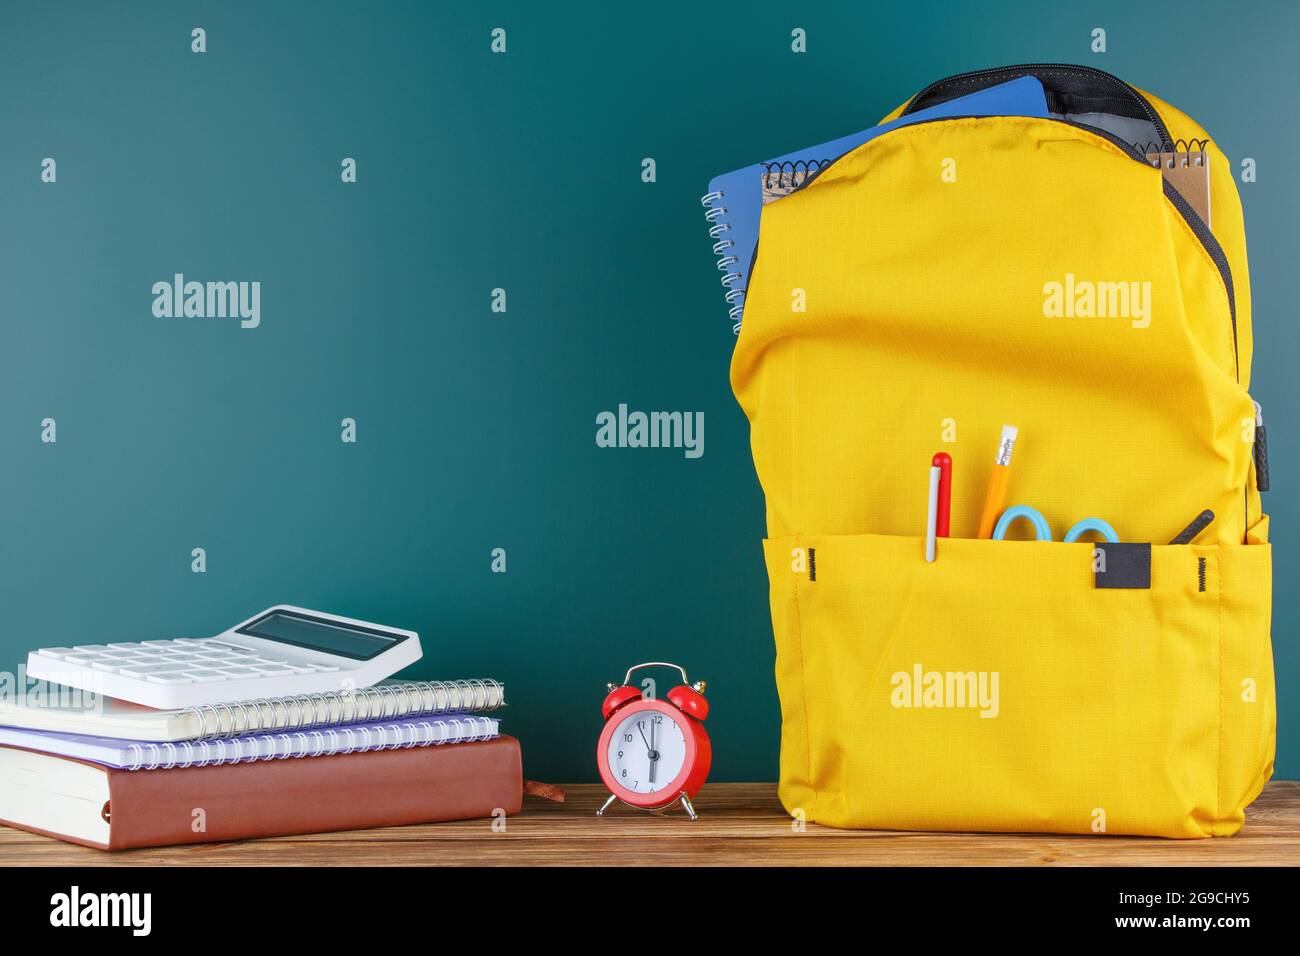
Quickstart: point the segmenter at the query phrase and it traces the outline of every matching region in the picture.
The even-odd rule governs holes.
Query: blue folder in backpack
[[[1046,100],[1041,82],[1034,77],[1026,76],[973,93],[846,136],[780,156],[720,175],[710,182],[704,204],[723,282],[735,333],[739,331],[745,291],[757,242],[763,201],[762,178],[773,169],[813,171],[876,137],[899,127],[933,119],[960,116],[1048,116]]]

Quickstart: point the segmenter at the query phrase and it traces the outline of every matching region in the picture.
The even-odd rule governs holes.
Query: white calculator
[[[277,605],[213,637],[43,648],[28,654],[28,676],[158,708],[169,709],[198,705],[336,691],[370,686],[421,658],[422,652],[417,633],[288,605]]]

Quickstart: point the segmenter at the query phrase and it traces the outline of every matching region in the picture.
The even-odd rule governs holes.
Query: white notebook
[[[312,757],[368,751],[480,741],[498,737],[500,723],[493,718],[457,714],[396,721],[384,721],[274,733],[162,743],[0,727],[0,744],[80,759],[129,770],[153,770],[288,758]]]
[[[44,694],[28,694],[18,702],[0,699],[0,725],[25,729],[160,742],[226,737],[262,731],[288,730],[456,712],[490,712],[505,705],[504,686],[495,680],[474,679],[449,681],[387,681],[348,692],[336,692],[198,706],[174,710],[160,710],[108,697],[95,698],[80,691],[46,685]]]

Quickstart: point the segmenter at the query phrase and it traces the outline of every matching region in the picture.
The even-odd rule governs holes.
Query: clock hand
[[[647,754],[649,761],[649,782],[653,783],[656,779],[656,771],[658,755],[652,745],[651,740],[646,738],[643,722],[638,722],[637,725],[647,749]],[[654,727],[652,722],[651,734],[654,735]]]
[[[651,723],[650,748],[650,755],[649,782],[653,784],[656,780],[657,762],[659,755],[654,746],[655,742],[655,737],[656,721],[652,720]]]

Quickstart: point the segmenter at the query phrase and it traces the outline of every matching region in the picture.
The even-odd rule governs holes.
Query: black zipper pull
[[[1267,442],[1266,430],[1263,423],[1262,410],[1260,403],[1254,402],[1255,412],[1254,457],[1257,488],[1259,492],[1265,492],[1269,490],[1269,480]]]

